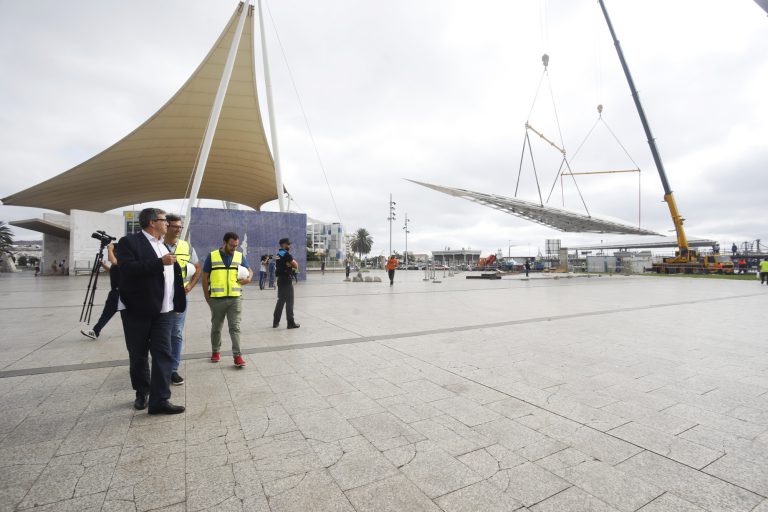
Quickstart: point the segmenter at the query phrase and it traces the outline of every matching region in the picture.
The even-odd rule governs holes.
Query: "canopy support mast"
[[[181,239],[186,239],[189,229],[193,205],[197,202],[200,188],[219,119],[232,73],[244,27],[250,7],[250,0],[241,3],[241,9],[240,16],[223,71],[204,136],[200,154],[194,174],[194,178],[189,198],[187,204],[186,214]]]
[[[265,85],[267,100],[269,122],[273,156],[275,168],[277,193],[280,212],[286,212],[284,186],[283,184],[279,154],[278,136],[276,126],[274,110],[270,70],[269,63],[262,5],[262,0],[258,0],[261,41],[263,64],[265,76]]]

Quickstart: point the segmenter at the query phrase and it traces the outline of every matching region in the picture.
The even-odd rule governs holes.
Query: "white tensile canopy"
[[[597,218],[579,213],[538,204],[518,199],[454,188],[435,185],[412,180],[407,180],[420,185],[449,195],[472,201],[563,232],[605,233],[620,234],[651,235],[660,235],[658,233],[614,221]]]
[[[148,120],[120,141],[92,158],[46,181],[3,199],[3,204],[44,208],[67,213],[73,208],[102,212],[128,205],[160,200],[184,198],[188,196],[192,176],[232,40],[234,36],[240,10],[245,4],[241,3],[212,49],[190,78],[173,97]],[[257,95],[255,73],[253,7],[249,6],[248,19],[244,26],[231,77],[218,122],[200,191],[200,197],[236,202],[258,209],[265,203],[277,198],[275,168],[263,125]]]

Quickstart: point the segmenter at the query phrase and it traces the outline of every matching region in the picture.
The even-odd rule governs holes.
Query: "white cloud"
[[[605,117],[642,169],[643,225],[663,232],[671,228],[660,185],[631,98],[597,4],[590,1],[546,0],[518,2],[483,0],[471,3],[439,0],[372,2],[288,0],[269,3],[321,152],[343,221],[351,229],[364,226],[375,236],[374,254],[387,249],[387,194],[394,193],[400,220],[406,211],[413,220],[408,248],[420,252],[449,246],[508,251],[509,239],[522,248],[543,246],[544,238],[562,238],[572,244],[599,239],[600,235],[566,235],[408,183],[402,177],[506,195],[514,194],[524,125],[541,70],[540,54],[551,54],[550,71],[566,146],[572,153],[596,119],[595,104],[605,104]],[[0,10],[0,172],[2,197],[60,173],[118,140],[153,113],[188,77],[216,39],[236,3],[196,0],[79,2],[2,2]],[[722,242],[768,237],[768,228],[757,220],[764,216],[765,136],[768,131],[768,103],[764,99],[764,85],[768,80],[764,13],[752,2],[646,0],[633,3],[613,1],[607,3],[636,81],[681,208],[693,235],[718,237]],[[313,217],[332,220],[336,217],[270,24],[267,19],[278,123],[286,184],[300,206]],[[636,223],[637,188],[634,176],[583,177],[578,182],[591,210]],[[578,170],[625,168],[629,162],[607,135],[598,131],[576,159]],[[555,177],[557,160],[537,143],[533,144],[545,197]],[[535,110],[536,126],[556,138],[547,90],[543,90]],[[529,167],[523,170],[521,198],[537,198]],[[35,215],[35,210],[0,206],[4,220]],[[579,210],[578,197],[567,183],[564,188],[566,207]],[[404,242],[399,219],[395,247],[402,249]],[[560,205],[560,186],[553,192],[553,204]]]

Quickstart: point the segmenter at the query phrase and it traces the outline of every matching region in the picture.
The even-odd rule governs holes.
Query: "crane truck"
[[[661,262],[653,264],[653,270],[658,273],[733,273],[734,266],[730,259],[721,257],[717,254],[704,256],[697,250],[690,247],[683,226],[684,220],[679,211],[658,150],[631,74],[603,0],[598,0],[612,38],[637,111],[640,118],[655,165],[660,177],[664,191],[664,200],[668,206],[676,232],[677,242],[677,249],[674,256],[664,258]]]

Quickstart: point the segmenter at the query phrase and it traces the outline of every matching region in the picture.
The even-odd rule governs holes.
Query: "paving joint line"
[[[761,293],[748,294],[675,302],[590,311],[543,317],[536,317],[498,322],[450,327],[400,333],[395,333],[335,339],[316,342],[300,343],[289,345],[274,345],[241,350],[246,355],[325,347],[408,338],[448,333],[463,332],[482,329],[490,329],[509,326],[531,324],[613,314],[656,309],[675,306],[688,305],[746,298],[765,295]],[[117,367],[129,365],[129,359],[103,361],[43,367],[37,367],[0,371],[0,379],[13,377]],[[181,359],[186,360],[204,359],[210,357],[210,352],[199,352],[184,355]],[[231,355],[231,351],[226,351],[221,354]]]

